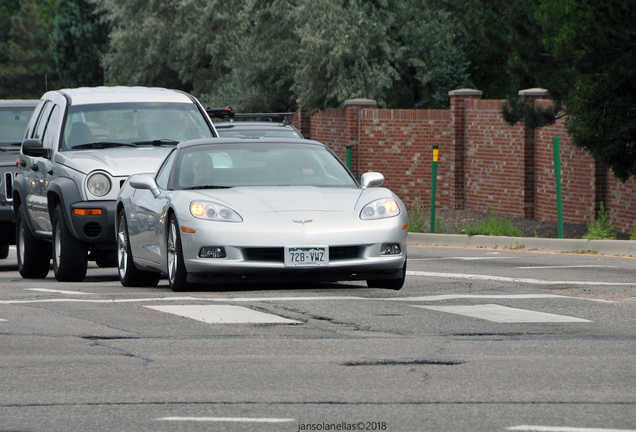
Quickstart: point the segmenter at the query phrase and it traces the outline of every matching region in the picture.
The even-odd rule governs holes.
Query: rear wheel
[[[187,271],[185,267],[178,222],[174,214],[170,216],[167,238],[167,255],[168,277],[171,289],[176,292],[191,290],[194,286],[187,282]]]
[[[401,273],[401,277],[396,279],[382,279],[366,280],[368,288],[382,288],[394,290],[399,290],[402,288],[405,281],[407,263],[405,259]]]
[[[57,205],[53,217],[53,231],[52,235],[53,249],[53,266],[56,279],[61,282],[79,282],[84,280],[87,271],[88,255],[88,249],[87,244],[74,238],[71,233],[65,221],[61,206]]]
[[[117,228],[117,264],[120,282],[123,286],[130,287],[153,287],[158,284],[160,277],[160,273],[156,272],[138,270],[134,263],[130,245],[124,208],[119,213]]]
[[[24,209],[21,205],[16,212],[16,245],[18,268],[19,272],[23,278],[45,278],[49,272],[51,255],[51,246],[46,242],[38,239],[33,236],[29,228],[25,219]]]

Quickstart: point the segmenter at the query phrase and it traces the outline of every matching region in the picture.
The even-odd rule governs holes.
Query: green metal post
[[[559,137],[553,137],[553,142],[554,164],[555,170],[556,192],[557,206],[558,228],[558,238],[563,238],[563,229],[562,206],[561,183],[561,171],[560,152],[560,148]]]
[[[435,233],[435,209],[436,187],[437,169],[438,155],[439,151],[437,146],[433,146],[433,153],[432,176],[432,180],[431,203],[431,212],[430,233]]]
[[[351,146],[346,146],[346,160],[347,166],[351,171]]]

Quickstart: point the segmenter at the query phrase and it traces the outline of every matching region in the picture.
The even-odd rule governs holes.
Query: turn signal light
[[[98,216],[103,214],[103,210],[101,209],[73,209],[73,213],[74,215],[83,216]]]
[[[192,233],[192,234],[196,233],[196,230],[183,226],[181,226],[181,231],[185,233]]]

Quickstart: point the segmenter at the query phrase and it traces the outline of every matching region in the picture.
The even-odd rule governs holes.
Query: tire
[[[8,257],[9,253],[9,245],[0,245],[0,259],[5,259]]]
[[[88,253],[88,248],[87,244],[74,238],[69,230],[64,218],[61,206],[57,205],[52,220],[53,229],[52,236],[52,244],[53,266],[56,279],[61,282],[79,282],[83,281],[87,273]]]
[[[125,210],[121,209],[118,216],[117,231],[117,263],[119,278],[122,285],[126,287],[153,287],[157,286],[161,276],[159,272],[144,271],[137,269],[134,263],[130,245],[129,236],[127,228],[127,223],[125,215]]]
[[[31,232],[26,221],[23,206],[19,206],[16,215],[16,245],[18,268],[19,272],[23,278],[34,279],[41,279],[46,277],[50,269],[51,251],[51,247],[48,242],[35,238]]]
[[[167,256],[168,278],[171,289],[176,292],[180,292],[192,290],[195,286],[187,282],[187,271],[184,262],[179,227],[175,214],[170,216],[166,242],[167,240]]]
[[[394,290],[400,290],[403,286],[405,281],[407,264],[406,258],[402,270],[402,277],[395,279],[382,279],[366,280],[368,288],[382,288]]]

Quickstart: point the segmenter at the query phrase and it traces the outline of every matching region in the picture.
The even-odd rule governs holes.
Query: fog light
[[[222,247],[203,247],[202,249],[201,247],[199,254],[199,258],[226,258],[226,253],[224,248]]]
[[[397,255],[401,254],[401,249],[400,244],[382,244],[380,255]]]

